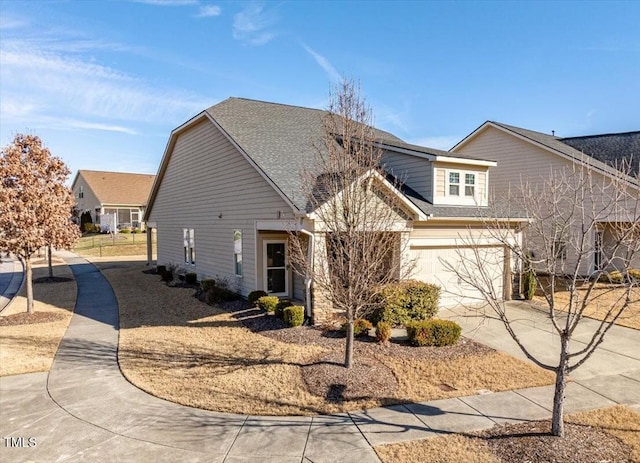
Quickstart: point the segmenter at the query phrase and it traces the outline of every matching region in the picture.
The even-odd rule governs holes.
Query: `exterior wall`
[[[512,193],[520,190],[521,181],[527,181],[533,185],[541,185],[543,181],[549,177],[550,173],[571,166],[572,162],[527,141],[518,138],[493,127],[488,127],[455,151],[476,157],[490,159],[497,161],[497,167],[491,168],[491,178],[490,195],[497,200],[506,200],[510,188]],[[586,275],[590,274],[594,268],[594,261],[593,257],[580,266],[579,273]],[[576,265],[576,256],[568,252],[566,263],[567,267],[572,267]],[[595,243],[595,233],[589,239],[589,243]],[[601,178],[600,174],[596,174],[594,179],[597,183]],[[580,225],[576,224],[576,234]],[[585,203],[586,208],[591,206]]]
[[[392,152],[385,152],[382,160],[384,168],[398,179],[430,201],[432,197],[432,170],[430,161],[416,156]]]
[[[216,127],[208,121],[202,121],[178,135],[148,220],[155,223],[158,231],[157,258],[158,264],[178,264],[198,273],[199,277],[217,277],[227,279],[233,289],[245,296],[251,291],[261,287],[262,283],[258,280],[256,254],[262,250],[257,248],[256,220],[294,217],[291,208]],[[184,262],[183,233],[184,228],[194,229],[195,238],[196,262],[193,266]],[[234,266],[234,230],[242,230],[243,276],[236,278]]]
[[[100,208],[101,204],[93,192],[89,187],[83,176],[80,174],[77,178],[73,189],[73,193],[77,203],[77,209],[81,212],[90,211],[93,223],[96,223],[96,208]],[[79,198],[80,194],[81,186],[83,190],[83,197]]]
[[[436,181],[433,192],[433,204],[464,205],[479,205],[486,206],[488,203],[487,186],[488,174],[488,168],[461,164],[453,164],[437,162],[433,163],[434,177]],[[460,192],[461,196],[449,196],[447,189],[447,171],[452,170],[464,173],[471,173],[475,174],[476,181],[475,188],[475,197],[464,197],[464,191],[465,184],[464,174],[460,178]]]

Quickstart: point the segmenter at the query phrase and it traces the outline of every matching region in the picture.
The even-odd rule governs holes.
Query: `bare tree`
[[[52,246],[60,248],[70,248],[80,235],[77,226],[70,221],[72,209],[75,203],[72,191],[64,184],[70,172],[61,159],[53,157],[37,136],[16,134],[13,143],[3,148],[0,157],[0,250],[13,253],[25,261],[27,289],[27,313],[33,313],[33,296],[31,256],[44,246]]]
[[[314,220],[315,232],[322,238],[315,241],[315,257],[310,259],[307,252],[308,242],[303,234],[290,232],[291,259],[297,272],[308,277],[312,276],[315,300],[326,299],[334,309],[343,313],[346,319],[347,327],[344,366],[350,368],[353,362],[354,323],[376,307],[375,288],[395,280],[407,274],[408,262],[400,258],[407,241],[402,239],[398,224],[407,221],[406,213],[398,206],[396,181],[388,179],[381,165],[383,151],[375,145],[380,134],[372,126],[371,112],[352,81],[344,81],[332,97],[324,122],[322,141],[316,145],[316,164],[301,174],[309,209]]]
[[[514,316],[501,298],[501,289],[494,287],[495,279],[486,273],[485,256],[478,249],[474,256],[455,266],[445,262],[447,269],[453,272],[466,284],[478,290],[486,303],[485,310],[478,315],[497,316],[527,358],[544,369],[553,371],[556,376],[552,422],[552,435],[564,436],[563,414],[567,377],[589,359],[611,328],[629,308],[640,303],[640,279],[631,269],[640,264],[640,199],[637,174],[612,170],[612,175],[602,175],[586,164],[548,173],[547,179],[522,181],[519,190],[505,193],[502,201],[485,214],[486,233],[503,245],[506,252],[523,266],[534,268],[538,289],[543,295],[543,307],[558,338],[559,352],[557,365],[546,363],[539,359],[520,338],[514,324]],[[601,302],[607,300],[602,318],[591,333],[587,344],[572,344],[572,337],[592,306]],[[519,241],[502,217],[514,217],[514,211],[523,212],[530,220],[523,228],[525,239]],[[621,285],[608,286],[597,283],[610,276],[609,271],[620,272]],[[477,244],[474,239],[464,238],[469,245]]]

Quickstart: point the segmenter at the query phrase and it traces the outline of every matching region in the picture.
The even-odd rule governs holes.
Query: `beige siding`
[[[158,263],[184,265],[182,228],[193,228],[195,232],[196,261],[195,270],[201,276],[226,278],[234,289],[245,295],[261,286],[256,274],[256,240],[255,221],[262,219],[275,219],[281,210],[285,213],[284,217],[292,217],[291,208],[220,132],[207,120],[190,128],[178,136],[148,220],[157,224],[158,232]],[[243,277],[239,278],[234,275],[233,243],[233,230],[242,230],[243,265]]]
[[[432,196],[432,181],[431,162],[425,159],[410,155],[392,152],[385,152],[383,159],[383,165],[387,171],[431,202]]]
[[[77,209],[81,212],[90,211],[93,222],[96,223],[96,213],[95,209],[100,207],[100,204],[97,198],[87,184],[83,176],[79,174],[74,186],[73,194],[77,202]],[[79,198],[80,187],[83,187],[83,198]]]
[[[497,200],[507,199],[509,188],[513,194],[519,190],[522,180],[534,185],[541,185],[549,176],[551,172],[558,171],[571,166],[571,161],[565,159],[558,155],[527,141],[506,133],[493,127],[489,127],[455,151],[476,157],[495,160],[498,165],[490,170],[490,195]],[[584,261],[579,270],[581,274],[589,274],[594,268],[593,258]],[[566,264],[569,268],[576,265],[576,256],[568,252]],[[589,238],[591,243],[595,243],[595,235]],[[579,230],[580,224],[576,224],[576,234]],[[600,176],[596,174],[596,182],[600,181]],[[591,207],[588,203],[584,207]]]
[[[434,168],[435,172],[436,183],[435,188],[435,197],[441,197],[445,196],[446,182],[445,169],[441,168]]]

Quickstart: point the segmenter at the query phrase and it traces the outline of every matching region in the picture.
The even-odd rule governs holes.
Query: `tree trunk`
[[[52,251],[51,246],[47,246],[48,267],[49,271],[49,278],[52,279],[53,277],[52,258]]]
[[[34,305],[33,291],[32,274],[32,269],[31,262],[30,257],[25,258],[26,281],[27,303],[27,313],[31,315],[34,311],[33,307]]]
[[[347,324],[346,339],[345,357],[344,366],[348,369],[352,367],[353,361],[353,355],[354,333],[354,324],[353,320],[348,320]]]
[[[564,437],[564,421],[563,417],[567,374],[566,373],[568,358],[568,338],[561,334],[561,344],[560,361],[556,373],[555,391],[554,396],[552,423],[552,436]]]

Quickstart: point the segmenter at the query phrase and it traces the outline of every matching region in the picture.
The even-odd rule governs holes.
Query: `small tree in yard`
[[[486,274],[483,255],[477,251],[474,259],[468,259],[458,266],[444,264],[463,281],[480,292],[487,304],[483,315],[492,314],[501,320],[509,334],[528,358],[540,367],[554,372],[556,376],[552,422],[552,435],[564,437],[563,414],[567,377],[589,359],[611,328],[629,308],[640,303],[640,279],[634,278],[629,271],[640,261],[640,199],[637,174],[618,171],[611,176],[605,176],[588,167],[574,167],[550,173],[546,179],[538,182],[522,181],[518,191],[506,194],[507,201],[485,215],[486,232],[527,269],[536,269],[529,274],[536,280],[538,290],[543,296],[543,306],[559,340],[559,353],[556,364],[546,363],[537,358],[519,337],[513,323],[515,319],[499,296],[499,288],[494,288],[494,280]],[[572,344],[572,338],[591,306],[607,297],[603,319],[597,322],[586,344]],[[513,205],[530,219],[524,229],[525,242],[514,239],[512,232],[499,217],[508,217]],[[623,284],[615,287],[598,284],[608,269],[617,269],[623,276]],[[606,229],[606,245],[600,250],[596,245],[596,234]],[[600,259],[600,265],[593,271],[593,263]]]
[[[31,256],[44,246],[53,246],[59,248],[70,248],[79,236],[78,227],[70,221],[72,209],[75,203],[72,191],[64,184],[70,172],[61,159],[53,157],[37,136],[18,134],[14,139],[13,143],[3,148],[0,157],[0,250],[13,253],[24,260],[26,271],[27,295],[27,313],[33,313],[33,296]]]
[[[402,240],[394,228],[403,212],[396,206],[397,200],[381,166],[382,152],[374,143],[381,135],[372,127],[371,114],[353,82],[345,81],[333,96],[324,121],[322,141],[316,147],[316,164],[301,174],[309,209],[315,216],[316,230],[323,229],[325,239],[316,240],[315,248],[319,250],[315,262],[307,256],[307,242],[301,234],[290,233],[291,259],[297,272],[303,275],[312,276],[315,294],[327,299],[334,308],[342,312],[346,319],[345,367],[350,368],[353,362],[354,324],[357,318],[362,318],[376,307],[375,291],[378,286],[394,281],[408,272],[401,264]]]

